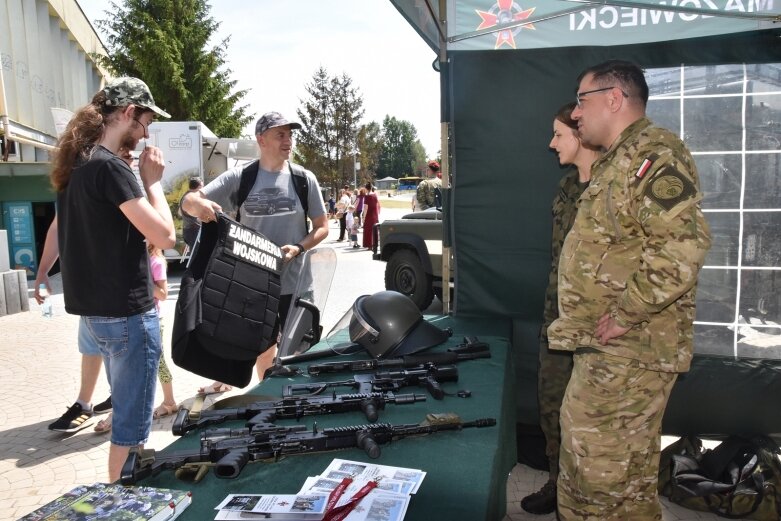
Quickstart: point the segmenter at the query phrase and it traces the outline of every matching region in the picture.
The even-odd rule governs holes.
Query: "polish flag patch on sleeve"
[[[653,163],[653,160],[649,158],[644,159],[634,176],[638,179],[642,179],[650,168]]]

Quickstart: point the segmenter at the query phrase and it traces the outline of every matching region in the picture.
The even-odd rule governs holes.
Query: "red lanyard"
[[[377,482],[373,480],[369,482],[355,494],[352,496],[348,502],[338,507],[333,508],[343,494],[345,490],[353,481],[351,478],[344,478],[338,486],[330,493],[326,508],[326,512],[323,521],[341,521],[351,512],[360,501],[364,497],[373,489],[377,487]]]

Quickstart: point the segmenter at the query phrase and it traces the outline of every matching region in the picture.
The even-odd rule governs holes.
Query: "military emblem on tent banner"
[[[516,2],[512,0],[498,0],[495,4],[491,6],[488,11],[476,10],[477,15],[483,20],[476,29],[480,30],[514,22],[528,19],[536,9],[534,7],[525,9]],[[528,24],[509,29],[502,30],[497,33],[496,38],[495,49],[498,49],[504,45],[516,49],[515,38],[523,29],[535,29],[534,24]]]

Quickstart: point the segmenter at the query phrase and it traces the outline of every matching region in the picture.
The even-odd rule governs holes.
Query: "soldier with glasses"
[[[684,143],[675,134],[656,126],[645,116],[648,88],[642,69],[629,62],[611,61],[588,68],[580,75],[576,107],[572,114],[583,142],[605,151],[592,165],[590,183],[580,199],[576,220],[564,243],[559,264],[559,318],[548,328],[549,348],[574,352],[574,366],[560,412],[561,438],[558,512],[561,520],[662,520],[657,488],[662,418],[677,374],[688,370],[691,363],[697,277],[711,243],[709,230],[699,204],[702,197],[695,163]]]

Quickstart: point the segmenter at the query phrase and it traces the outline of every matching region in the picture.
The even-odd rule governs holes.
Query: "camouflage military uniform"
[[[428,179],[421,181],[418,185],[416,192],[417,210],[425,210],[434,207],[436,198],[435,197],[436,189],[441,187],[441,179],[435,177],[435,178]]]
[[[695,164],[684,144],[675,135],[642,118],[625,129],[605,155],[592,165],[592,181],[580,200],[575,223],[564,244],[559,265],[559,317],[548,329],[550,348],[575,351],[573,372],[561,409],[562,440],[558,486],[558,503],[560,519],[631,520],[662,519],[656,489],[661,419],[677,373],[687,371],[691,362],[696,279],[710,244],[709,230],[699,206],[701,195]],[[607,313],[629,331],[601,346],[593,333],[599,318]]]
[[[572,170],[562,178],[552,205],[553,226],[552,227],[551,266],[545,298],[543,323],[540,334],[540,346],[538,380],[538,400],[540,411],[540,424],[546,439],[546,452],[550,465],[550,480],[555,481],[558,474],[558,458],[560,442],[559,413],[564,394],[572,369],[572,356],[570,352],[548,350],[548,342],[547,329],[558,316],[558,263],[565,237],[572,227],[577,210],[576,203],[588,184],[579,182],[577,168]]]

